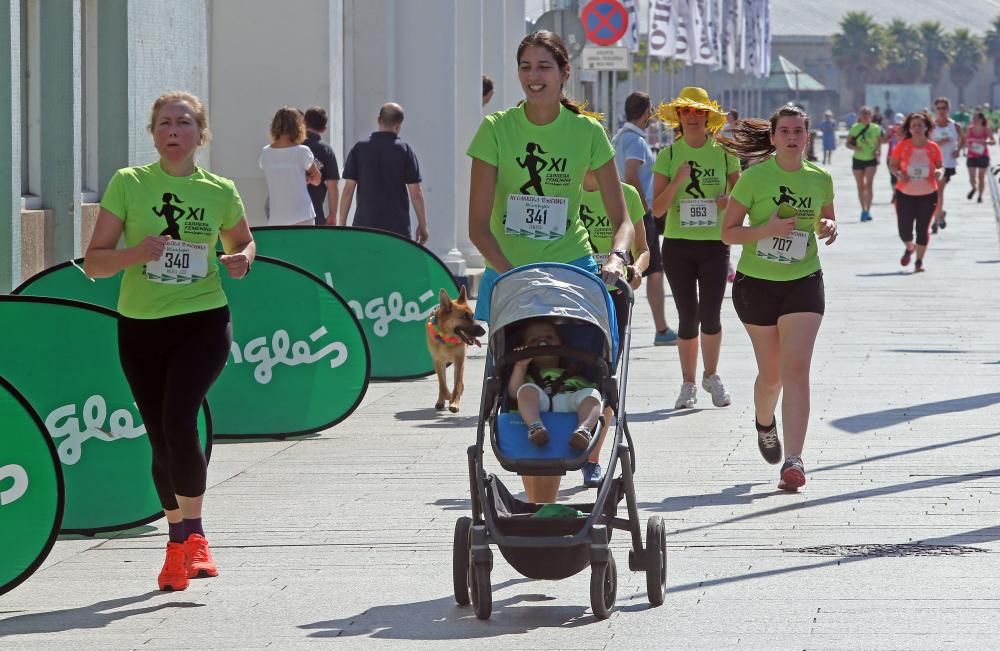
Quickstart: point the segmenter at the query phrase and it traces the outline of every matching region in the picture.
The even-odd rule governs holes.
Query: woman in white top
[[[272,140],[271,145],[264,147],[259,158],[259,166],[263,169],[268,188],[268,225],[315,225],[315,215],[313,205],[308,193],[306,184],[318,185],[321,181],[320,173],[310,149],[301,143],[305,140],[306,132],[303,114],[295,107],[283,107],[274,114],[270,129]]]

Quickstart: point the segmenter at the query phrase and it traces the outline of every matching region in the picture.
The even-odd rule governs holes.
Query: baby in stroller
[[[572,448],[580,450],[586,449],[591,441],[593,431],[599,419],[602,397],[595,384],[578,374],[578,370],[571,366],[562,368],[560,358],[552,356],[540,356],[519,360],[514,363],[508,385],[509,394],[516,399],[523,422],[527,424],[529,440],[536,445],[543,446],[549,441],[549,434],[540,417],[540,411],[578,413],[577,426],[568,441]],[[515,337],[515,351],[542,346],[562,346],[563,342],[557,325],[545,319],[532,319],[519,324]]]

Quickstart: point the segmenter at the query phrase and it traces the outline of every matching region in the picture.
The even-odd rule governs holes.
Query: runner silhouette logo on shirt
[[[532,194],[536,196],[546,196],[543,188],[543,184],[553,187],[564,187],[570,185],[570,175],[566,172],[567,158],[552,155],[536,143],[528,142],[525,148],[526,152],[523,160],[519,157],[515,158],[519,167],[527,171],[529,178],[519,189],[520,194]]]
[[[705,199],[705,194],[701,187],[701,179],[705,174],[705,170],[700,167],[694,160],[688,162],[691,169],[689,184],[686,186],[685,191],[688,195],[696,198]]]
[[[796,192],[787,186],[779,186],[779,195],[771,198],[776,207],[785,202],[797,210],[812,211],[812,198],[805,196],[798,196]]]
[[[166,221],[166,227],[159,233],[178,240],[182,239],[182,232],[187,235],[204,235],[211,234],[212,230],[211,225],[205,222],[206,209],[185,205],[185,201],[172,192],[167,192],[162,195],[162,205],[158,207],[152,207],[152,212]]]

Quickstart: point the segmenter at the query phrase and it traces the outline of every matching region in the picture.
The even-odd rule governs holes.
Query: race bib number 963
[[[160,259],[146,264],[146,276],[149,280],[162,284],[190,284],[206,277],[208,261],[208,245],[203,243],[199,244],[186,242],[181,240],[168,240]]]
[[[713,227],[717,225],[718,221],[718,211],[717,206],[714,200],[704,199],[686,199],[679,202],[679,210],[680,226],[685,228],[696,227]]]

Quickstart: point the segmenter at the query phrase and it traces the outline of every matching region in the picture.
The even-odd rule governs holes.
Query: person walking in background
[[[382,105],[377,118],[378,130],[354,145],[346,159],[343,175],[345,181],[340,206],[338,224],[345,227],[356,188],[358,193],[358,204],[352,225],[393,232],[407,239],[411,238],[411,222],[409,207],[411,200],[417,217],[417,227],[412,239],[422,245],[427,242],[429,235],[417,158],[411,147],[399,137],[404,117],[403,107],[392,102]]]
[[[262,149],[258,163],[264,173],[268,189],[268,226],[315,225],[315,211],[306,184],[319,185],[321,176],[310,148],[300,144],[306,139],[306,129],[302,113],[297,108],[285,106],[278,110],[273,117],[270,129],[272,143]]]
[[[313,106],[305,111],[304,120],[306,128],[306,137],[304,143],[312,152],[321,177],[318,185],[309,184],[307,188],[314,208],[316,225],[335,225],[339,200],[339,190],[338,183],[340,175],[336,157],[331,147],[322,138],[327,129],[328,117],[326,110],[318,106]]]
[[[961,125],[949,117],[950,101],[945,97],[939,97],[934,101],[935,115],[933,130],[930,136],[938,145],[942,151],[944,170],[943,176],[938,186],[938,201],[934,221],[931,227],[932,233],[937,233],[939,228],[944,230],[947,226],[946,217],[947,213],[944,208],[945,192],[947,186],[957,170],[957,162],[964,145],[964,135]]]
[[[775,412],[779,396],[783,392],[781,408],[784,432],[784,462],[781,468],[778,489],[795,491],[807,482],[802,456],[810,412],[810,368],[814,346],[825,309],[825,292],[817,245],[819,238],[831,245],[837,238],[832,177],[827,170],[802,159],[809,132],[809,118],[800,108],[786,104],[768,120],[744,120],[732,137],[721,141],[729,152],[758,163],[750,166],[736,184],[726,209],[721,235],[726,243],[743,245],[733,290],[733,304],[751,339],[759,371],[754,386],[755,425],[760,453],[767,462],[775,465],[783,460]]]
[[[852,159],[852,169],[856,182],[859,200],[861,207],[861,222],[872,221],[870,211],[873,199],[873,179],[879,163],[883,133],[881,127],[872,120],[872,111],[866,106],[862,106],[858,112],[857,122],[849,128],[846,146],[854,151]]]
[[[971,200],[978,190],[978,197],[977,202],[981,204],[985,185],[985,177],[990,164],[990,160],[988,146],[997,144],[984,112],[979,111],[973,117],[972,124],[968,130],[966,138],[967,164],[971,188],[966,198]]]
[[[494,82],[488,75],[482,75],[482,106],[485,107],[493,97],[494,93]]]
[[[219,572],[203,530],[202,509],[207,480],[207,461],[199,439],[197,419],[206,395],[226,364],[232,341],[232,324],[220,276],[220,265],[233,279],[246,276],[255,257],[255,246],[235,184],[195,165],[195,152],[210,139],[207,115],[200,99],[184,91],[161,94],[153,103],[149,127],[160,160],[152,164],[119,169],[108,184],[84,262],[84,271],[90,278],[107,278],[123,271],[119,296],[118,342],[121,364],[139,411],[152,452],[152,479],[169,527],[166,558],[157,580],[159,590],[184,590],[195,576],[215,577]],[[200,208],[203,220],[180,220],[176,237],[163,234],[165,216],[150,209],[168,194],[180,204]],[[220,238],[226,254],[216,257],[215,248]],[[124,248],[117,248],[123,234]]]
[[[887,163],[892,175],[897,178],[895,203],[899,236],[905,247],[900,263],[904,267],[908,266],[915,251],[916,255],[914,272],[924,272],[924,259],[929,241],[929,227],[938,202],[938,183],[942,175],[943,163],[941,150],[935,142],[928,140],[928,135],[933,128],[930,116],[922,112],[908,115],[900,127],[900,141],[893,150]],[[916,243],[914,246],[914,231],[916,235]]]
[[[871,119],[872,123],[882,126],[883,125],[884,117],[881,112],[879,106],[875,106]]]
[[[652,108],[649,94],[637,91],[630,94],[625,101],[626,122],[612,140],[615,150],[615,160],[619,175],[625,183],[633,187],[639,194],[644,212],[642,220],[649,253],[649,263],[645,267],[643,273],[647,283],[647,299],[652,313],[655,329],[654,346],[676,345],[678,335],[669,326],[665,316],[665,295],[664,278],[659,239],[663,222],[656,223],[652,215],[651,208],[653,197],[653,164],[655,160],[650,147],[645,138],[645,131],[652,118]]]
[[[466,152],[471,158],[469,213],[469,237],[487,262],[480,284],[475,319],[489,321],[492,288],[499,276],[517,266],[542,262],[568,263],[594,273],[599,271],[588,240],[588,233],[580,217],[580,200],[584,175],[593,169],[612,230],[612,245],[601,272],[606,283],[613,284],[626,273],[625,266],[634,237],[614,160],[615,152],[601,123],[587,115],[562,92],[571,72],[568,51],[559,36],[545,29],[528,34],[517,47],[516,59],[519,80],[526,98],[516,106],[485,116]],[[528,501],[536,503],[557,501],[560,476],[521,476]],[[526,168],[523,160],[527,152],[546,151],[548,157],[566,162],[557,169],[543,171]],[[545,232],[535,232],[532,214],[541,203],[544,196],[547,214],[554,218]],[[539,173],[539,184],[530,183],[532,173]],[[525,186],[542,192],[527,194]]]
[[[676,99],[659,107],[658,115],[662,121],[680,128],[681,136],[674,144],[660,152],[653,168],[653,215],[666,215],[662,257],[665,271],[678,313],[678,351],[682,377],[682,385],[674,409],[691,408],[697,403],[696,374],[700,347],[703,365],[702,388],[709,392],[716,407],[729,406],[731,398],[718,373],[722,334],[721,309],[726,289],[730,254],[729,247],[721,241],[721,212],[725,209],[729,191],[740,176],[740,161],[726,153],[712,135],[723,127],[726,115],[701,87],[684,87]]]
[[[836,147],[836,133],[837,125],[833,118],[832,111],[828,110],[823,115],[824,119],[818,126],[821,132],[822,136],[823,158],[821,163],[827,165],[832,163],[832,154]]]

